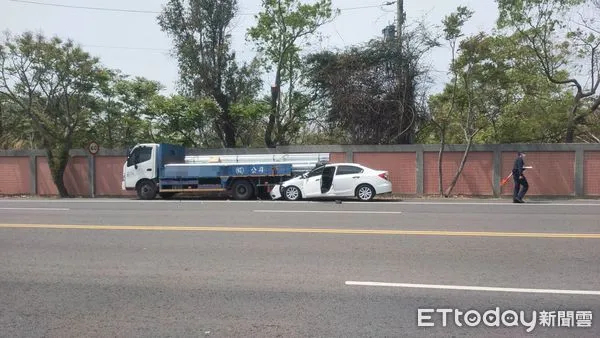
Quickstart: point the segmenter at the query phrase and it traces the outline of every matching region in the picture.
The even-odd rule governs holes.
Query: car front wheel
[[[289,186],[284,189],[284,196],[286,200],[291,201],[295,201],[300,199],[301,198],[301,194],[300,189],[294,186]]]

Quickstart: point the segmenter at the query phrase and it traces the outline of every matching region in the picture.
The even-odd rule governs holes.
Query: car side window
[[[307,177],[312,177],[322,175],[324,168],[325,167],[322,167],[315,169],[308,173]]]
[[[343,166],[339,166],[336,173],[336,176],[345,175],[358,174],[363,172],[363,169],[359,167],[353,166],[347,166],[341,165]]]

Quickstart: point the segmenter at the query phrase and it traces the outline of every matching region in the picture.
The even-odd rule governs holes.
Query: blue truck
[[[273,187],[285,181],[312,169],[317,165],[329,162],[329,154],[274,154],[186,156],[186,151],[184,147],[170,144],[145,143],[139,144],[132,148],[123,167],[122,190],[135,191],[139,199],[148,200],[155,199],[157,195],[164,199],[168,199],[179,193],[224,192],[229,193],[235,200],[247,200],[260,196],[268,196]]]

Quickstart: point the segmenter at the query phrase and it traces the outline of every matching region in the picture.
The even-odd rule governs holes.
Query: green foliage
[[[301,50],[319,37],[317,32],[318,28],[330,21],[334,15],[331,5],[331,0],[320,0],[312,4],[305,4],[297,0],[262,0],[263,11],[257,15],[257,24],[248,30],[248,38],[254,42],[256,49],[262,56],[261,60],[267,70],[275,70],[275,84],[271,91],[270,106],[270,111],[265,132],[265,144],[269,147],[286,144],[296,137],[308,113],[310,102],[305,102],[306,96],[296,90],[303,85],[304,71],[300,56]],[[287,85],[287,93],[284,93],[283,85]]]
[[[424,108],[419,98],[423,95],[423,84],[427,79],[428,69],[422,62],[425,55],[434,47],[439,44],[425,25],[418,25],[410,30],[404,29],[402,49],[397,40],[388,41],[374,40],[363,46],[350,48],[340,53],[325,52],[308,55],[307,60],[314,89],[321,101],[321,109],[328,113],[324,132],[341,136],[337,142],[359,144],[404,144],[411,143],[414,132],[423,115]]]
[[[57,37],[49,39],[29,32],[14,37],[7,33],[4,41],[0,48],[0,96],[4,104],[8,103],[11,110],[23,115],[30,121],[33,128],[40,138],[41,144],[46,150],[53,179],[61,196],[69,196],[63,181],[63,174],[69,159],[69,150],[82,144],[91,117],[94,100],[93,96],[107,79],[98,59],[89,55],[71,41],[64,41]]]
[[[462,32],[462,28],[467,21],[472,18],[474,12],[465,6],[459,6],[456,11],[445,17],[442,22],[444,28],[443,30],[445,34],[445,40],[450,41],[454,41],[459,38],[463,36]]]
[[[205,100],[197,100],[178,95],[169,97],[159,96],[154,97],[151,103],[151,112],[150,117],[152,122],[154,139],[157,142],[163,142],[179,144],[189,147],[214,147],[219,144],[219,140],[216,134],[211,131],[209,115],[216,115],[218,110],[217,106],[213,101]]]
[[[224,147],[235,147],[240,126],[236,125],[236,119],[231,110],[232,106],[249,97],[254,97],[260,82],[256,64],[244,65],[240,66],[236,61],[235,53],[231,52],[231,37],[228,32],[237,11],[237,0],[169,0],[158,19],[160,27],[172,38],[179,66],[180,80],[186,96],[191,96],[199,100],[213,100],[218,106],[216,113],[207,115],[211,118],[210,122]]]
[[[458,127],[463,121],[460,112],[466,110],[467,100],[463,82],[467,79],[471,82],[469,87],[473,93],[471,102],[479,111],[479,125],[483,127],[480,134],[475,137],[474,142],[483,143],[558,142],[563,137],[566,118],[564,112],[574,99],[561,86],[547,81],[543,70],[539,67],[535,53],[522,44],[518,36],[507,36],[501,35],[491,36],[479,34],[464,40],[461,44],[461,51],[456,61],[455,68],[459,77],[456,102],[457,114],[444,120],[449,126],[447,138],[448,143],[466,143],[465,136]],[[448,84],[443,92],[430,98],[430,108],[434,113],[447,111],[452,102],[453,84]],[[436,142],[437,138],[429,136],[429,141]]]
[[[257,21],[256,25],[248,29],[248,36],[255,44],[256,50],[263,55],[262,60],[266,68],[270,70],[274,67],[285,73],[289,70],[282,66],[292,61],[297,65],[300,61],[299,54],[303,46],[308,46],[318,38],[317,30],[324,24],[331,21],[334,13],[331,7],[331,0],[320,0],[313,4],[304,4],[297,0],[262,0],[263,11],[257,15]],[[281,75],[288,78],[289,74]]]
[[[106,72],[110,79],[102,87],[96,99],[91,125],[88,132],[89,141],[99,142],[106,148],[123,148],[153,139],[149,117],[152,113],[151,101],[158,95],[162,87],[158,82],[139,77],[132,79],[114,72]]]
[[[582,131],[580,127],[585,126],[587,118],[595,112],[600,104],[600,96],[598,90],[600,83],[600,68],[597,61],[600,56],[600,40],[598,36],[600,28],[596,19],[600,13],[600,4],[582,0],[497,0],[500,13],[498,28],[506,30],[511,30],[518,34],[529,49],[534,52],[543,71],[548,81],[574,89],[573,96],[573,103],[565,111],[567,118],[565,128],[564,141],[568,143],[573,142]],[[589,68],[581,68],[582,64],[593,65]]]

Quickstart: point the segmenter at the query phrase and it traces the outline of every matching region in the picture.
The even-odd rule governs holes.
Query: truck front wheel
[[[139,183],[138,183],[136,191],[137,193],[138,198],[144,200],[151,200],[155,198],[157,194],[157,189],[156,185],[153,181],[149,180],[145,180]]]
[[[233,196],[235,200],[246,200],[250,199],[254,195],[254,191],[253,187],[251,183],[245,180],[239,180],[241,181],[236,181],[233,185],[232,189],[233,191]]]

